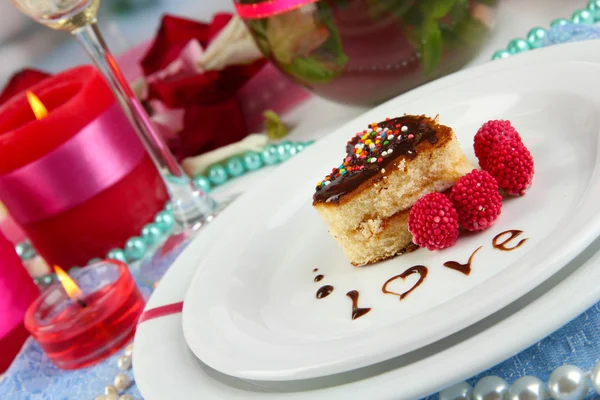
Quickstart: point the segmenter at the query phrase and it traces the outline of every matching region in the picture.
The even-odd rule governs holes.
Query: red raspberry
[[[458,221],[462,227],[470,231],[480,231],[486,229],[492,225],[501,213],[502,201],[497,181],[486,171],[473,170],[473,171],[460,178],[452,190],[449,197],[457,211],[458,217]]]
[[[510,121],[504,120],[492,120],[483,124],[476,134],[474,140],[474,150],[480,165],[484,170],[488,159],[488,155],[492,148],[495,144],[506,139],[513,139],[521,141],[520,135],[511,124]]]
[[[411,210],[408,219],[408,226],[409,230],[413,235],[413,242],[420,247],[425,247],[431,250],[443,249],[454,245],[458,237],[458,218],[457,213],[449,199],[444,195],[440,193],[431,193],[420,198]]]
[[[484,168],[496,179],[500,188],[504,189],[507,194],[523,196],[526,190],[531,184],[534,173],[534,161],[529,151],[521,141],[513,140],[509,140],[498,143],[494,146],[488,157],[488,168]]]

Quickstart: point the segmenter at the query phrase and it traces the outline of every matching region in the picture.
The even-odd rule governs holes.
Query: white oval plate
[[[212,232],[221,238],[204,257],[186,295],[183,313],[183,331],[190,348],[203,362],[222,373],[246,379],[271,381],[305,379],[348,371],[396,357],[446,337],[501,309],[551,276],[586,247],[599,234],[600,222],[596,199],[600,198],[597,156],[600,125],[600,64],[559,60],[529,67],[516,61],[491,67],[486,65],[444,78],[393,100],[353,120],[279,168],[260,185],[233,204],[213,223]],[[479,125],[489,119],[506,118],[512,120],[536,160],[535,182],[525,197],[506,201],[501,218],[489,231],[459,239],[457,246],[442,252],[419,251],[367,268],[352,268],[312,208],[311,199],[315,182],[342,159],[346,142],[353,133],[372,122],[404,113],[440,115],[441,122],[454,128],[466,154],[472,154],[472,138]],[[429,274],[422,285],[401,302],[394,296],[382,294],[383,282],[416,264],[428,266]],[[491,248],[492,237],[509,229],[521,229],[528,241],[515,252],[502,252]],[[477,247],[483,246],[473,261],[473,272],[468,277],[442,266],[447,260],[465,262]],[[373,310],[358,320],[351,320],[351,302],[345,295],[350,289],[361,292],[359,305]],[[331,296],[318,301],[314,295],[319,285],[313,281],[315,267],[327,277],[319,283],[336,287]],[[417,275],[390,288],[400,293],[414,285]]]
[[[288,382],[262,382],[246,381],[219,373],[197,359],[186,344],[181,325],[181,313],[144,322],[137,327],[134,345],[133,368],[137,387],[144,398],[158,400],[183,399],[250,399],[305,400],[358,399],[387,400],[420,399],[489,368],[534,344],[586,310],[600,299],[600,240],[596,240],[590,247],[553,277],[505,308],[477,323],[449,337],[404,356],[348,373],[311,380]],[[178,258],[148,302],[147,310],[182,300],[204,251],[211,247],[214,239],[210,225],[198,236],[197,241]]]

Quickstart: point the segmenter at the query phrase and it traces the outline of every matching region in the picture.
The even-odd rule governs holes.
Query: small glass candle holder
[[[145,302],[126,264],[115,260],[105,260],[74,272],[72,278],[79,289],[77,297],[71,298],[61,283],[51,284],[28,309],[25,318],[25,326],[54,364],[59,368],[69,370],[77,369],[89,366],[105,358],[119,350],[133,338],[138,318],[143,310]]]

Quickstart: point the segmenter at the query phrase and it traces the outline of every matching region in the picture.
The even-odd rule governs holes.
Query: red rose
[[[248,133],[242,113],[235,97],[238,90],[264,66],[265,60],[261,59],[251,64],[231,66],[219,71],[198,72],[192,68],[181,68],[175,71],[166,72],[172,64],[181,58],[182,53],[194,40],[204,49],[208,46],[213,38],[228,24],[232,17],[230,14],[217,14],[211,23],[207,24],[171,16],[163,17],[162,24],[153,43],[141,63],[146,77],[152,75],[148,87],[148,100],[160,100],[166,107],[176,109],[185,109],[184,128],[180,131],[177,148],[172,149],[179,158],[200,154],[243,139]],[[226,130],[221,129],[226,123]]]
[[[142,67],[145,75],[150,75],[158,71],[163,69],[176,59],[184,48],[191,40],[196,39],[205,48],[221,29],[225,27],[232,17],[232,14],[216,14],[211,24],[207,24],[178,17],[167,15],[163,17],[160,27],[152,45],[141,62]]]

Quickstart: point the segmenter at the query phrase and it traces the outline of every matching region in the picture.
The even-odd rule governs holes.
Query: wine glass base
[[[162,277],[174,262],[179,255],[196,236],[200,229],[207,226],[218,215],[228,206],[240,196],[240,194],[235,194],[228,198],[217,203],[215,208],[211,214],[195,224],[191,224],[189,221],[185,223],[186,228],[177,222],[173,232],[163,243],[159,245],[134,267],[138,279],[145,285],[149,287],[155,287]]]

